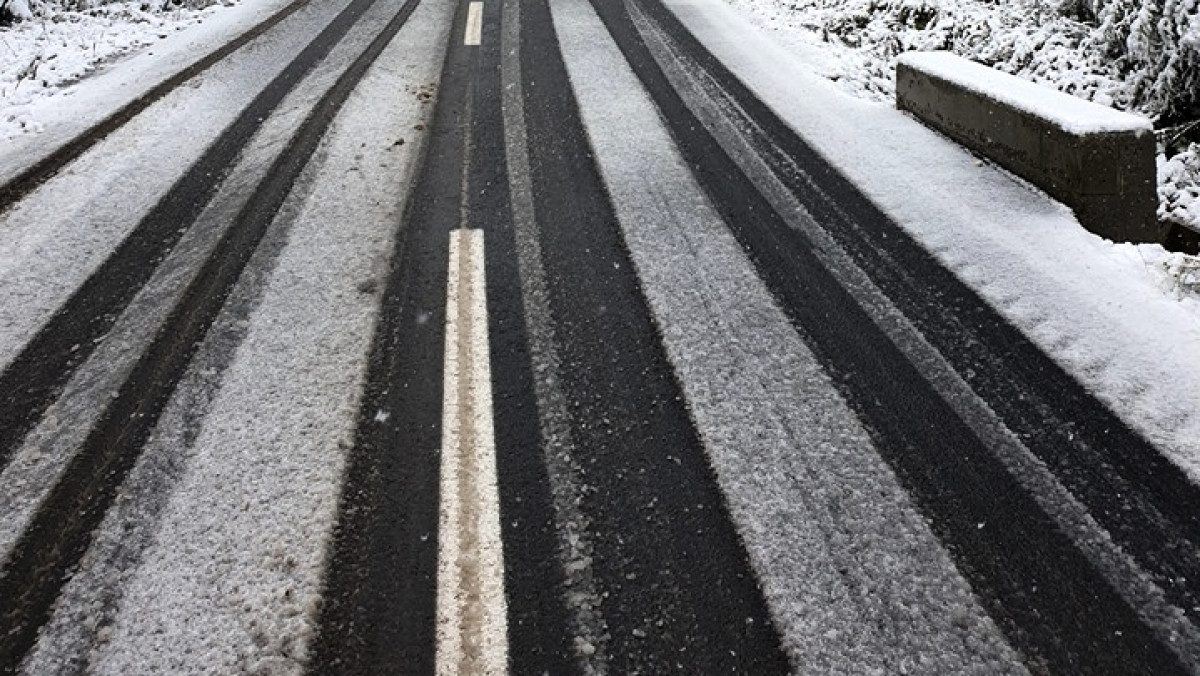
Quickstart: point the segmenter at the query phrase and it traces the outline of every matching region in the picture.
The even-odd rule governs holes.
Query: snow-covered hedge
[[[100,9],[117,0],[0,0],[0,26],[10,25],[18,21],[23,21],[39,18],[53,19],[66,13],[83,12]],[[137,9],[142,12],[159,13],[183,8],[194,9],[201,9],[221,2],[223,0],[142,0]]]
[[[996,3],[976,0],[790,0],[776,4],[823,37],[874,57],[864,64],[875,71],[865,86],[888,98],[891,93],[891,61],[902,51],[944,49],[1103,104],[1141,112],[1157,120],[1180,121],[1200,118],[1200,0],[1017,0]]]
[[[16,21],[32,19],[34,15],[28,0],[0,0],[0,26],[8,25]]]
[[[1182,121],[1200,118],[1200,2],[1196,0],[1090,0],[1085,17],[1097,26],[1089,34],[1087,42],[1102,50],[1112,61],[1112,74],[1126,81],[1133,107],[1160,119]]]

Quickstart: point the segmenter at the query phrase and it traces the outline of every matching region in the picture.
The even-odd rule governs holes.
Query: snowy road
[[[1200,673],[1200,494],[1188,456],[1198,413],[1149,416],[1120,406],[1097,373],[1122,360],[1091,339],[1092,370],[1044,347],[967,267],[947,264],[954,245],[931,248],[903,205],[839,163],[828,150],[838,137],[806,136],[767,90],[753,32],[712,0],[297,0],[195,66],[92,118],[112,121],[64,150],[20,148],[27,171],[0,188],[0,671],[7,673],[786,673],[843,674]],[[1070,221],[1043,197],[985,167],[1005,214]],[[1183,341],[1172,382],[1138,387],[1149,396],[1195,383],[1192,344]],[[930,177],[962,159],[931,135]]]

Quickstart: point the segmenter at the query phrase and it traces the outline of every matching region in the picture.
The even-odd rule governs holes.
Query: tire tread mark
[[[579,507],[592,543],[591,573],[601,596],[597,607],[606,627],[606,666],[611,673],[789,673],[790,664],[688,408],[639,282],[574,98],[548,1],[538,0],[521,4],[521,68],[535,213],[548,285],[549,304],[563,370],[557,375],[566,399],[574,448],[566,449],[578,464],[582,498]]]
[[[27,433],[56,398],[77,367],[88,358],[131,300],[153,275],[156,265],[181,240],[187,225],[193,223],[217,191],[244,146],[286,96],[347,32],[375,0],[354,0],[332,20],[244,110],[117,247],[53,315],[0,375],[0,467],[5,466]]]
[[[36,639],[37,631],[50,615],[53,602],[90,543],[91,533],[103,518],[186,367],[197,346],[217,316],[240,274],[339,110],[374,61],[411,15],[420,0],[407,0],[398,13],[315,105],[252,197],[190,285],[147,351],[142,355],[116,397],[35,516],[0,575],[0,599],[4,599],[0,622],[0,670],[13,673]]]
[[[478,48],[481,62],[476,79],[471,136],[473,149],[467,193],[468,207],[467,227],[484,229],[488,243],[485,252],[488,318],[495,427],[495,437],[508,616],[510,673],[519,674],[564,674],[579,669],[573,659],[571,626],[566,605],[566,579],[563,556],[557,545],[556,521],[544,448],[553,442],[542,435],[535,381],[535,373],[526,318],[518,251],[517,235],[509,183],[510,169],[507,153],[501,60],[502,42],[502,13],[512,10],[507,3],[493,2],[484,4],[482,43]]]
[[[435,633],[443,390],[444,332],[449,233],[461,224],[465,132],[471,116],[470,83],[474,63],[461,41],[468,3],[461,2],[455,11],[444,56],[432,122],[416,165],[418,170],[395,237],[368,363],[353,445],[348,452],[337,518],[323,581],[322,604],[307,673],[314,674],[372,675],[387,673],[433,674],[435,669]]]
[[[153,104],[187,81],[200,74],[309,4],[312,0],[293,0],[289,4],[222,47],[196,61],[79,134],[53,152],[0,186],[0,215],[58,173],[61,169]]]
[[[1035,671],[1062,673],[1185,673],[1175,655],[1155,637],[1106,579],[1082,555],[948,405],[826,269],[810,246],[770,205],[683,102],[646,48],[620,0],[591,0],[657,105],[702,186],[754,263],[766,284],[868,429],[878,451],[891,466],[986,607]],[[811,170],[833,172],[814,156]]]
[[[823,164],[814,150],[783,123],[689,33],[670,12],[657,3],[648,3],[651,14],[724,91],[728,111],[740,111],[753,144],[774,172],[897,307],[902,310],[990,408],[1086,507],[1091,515],[1150,574],[1166,596],[1194,622],[1200,619],[1200,545],[1200,489],[1175,465],[991,307],[888,218],[840,173]]]

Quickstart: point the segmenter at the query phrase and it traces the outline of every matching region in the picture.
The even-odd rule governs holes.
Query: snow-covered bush
[[[890,98],[892,58],[903,51],[943,49],[1102,104],[1138,111],[1164,123],[1200,119],[1200,0],[1015,0],[1011,2],[988,2],[984,0],[790,0],[785,8],[824,39],[871,55],[866,89],[880,98]]]
[[[1159,181],[1158,193],[1160,202],[1159,215],[1161,220],[1182,225],[1200,224],[1200,144],[1193,143],[1185,150],[1168,159],[1164,156],[1160,156],[1158,169]]]
[[[1091,37],[1093,44],[1111,58],[1116,75],[1126,77],[1134,107],[1155,117],[1172,120],[1187,120],[1200,118],[1200,2],[1196,0],[1092,0],[1091,10],[1099,24]]]
[[[11,25],[16,22],[39,18],[50,19],[63,18],[70,13],[96,11],[108,11],[110,6],[116,11],[126,13],[130,11],[153,13],[160,13],[181,8],[200,9],[220,3],[224,0],[143,0],[131,3],[126,0],[0,0],[0,26]]]

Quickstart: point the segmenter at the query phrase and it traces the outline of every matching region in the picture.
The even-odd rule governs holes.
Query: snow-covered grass
[[[117,58],[149,46],[170,35],[203,21],[225,5],[212,3],[203,8],[169,5],[155,9],[151,3],[131,0],[87,7],[43,9],[37,13],[27,12],[27,18],[0,28],[0,139],[9,140],[27,133],[42,132],[45,123],[37,113],[37,104],[51,98],[72,95],[72,85]],[[8,7],[4,0],[0,0],[0,7]],[[5,11],[0,8],[0,23]]]
[[[1010,2],[987,2],[983,0],[727,0],[730,4],[795,48],[819,50],[824,55],[823,74],[849,92],[871,100],[890,101],[894,95],[895,57],[906,51],[945,50],[1096,103],[1145,115],[1154,121],[1160,139],[1159,174],[1160,219],[1200,231],[1200,12],[1197,0],[1014,0]]]

